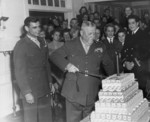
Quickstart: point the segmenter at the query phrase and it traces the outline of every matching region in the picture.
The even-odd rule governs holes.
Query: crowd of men
[[[81,7],[80,13],[76,18],[72,18],[70,22],[70,28],[68,28],[68,21],[64,20],[59,21],[56,17],[48,23],[41,25],[39,20],[34,17],[27,17],[24,22],[24,29],[26,33],[24,35],[16,45],[14,49],[14,63],[16,80],[21,92],[20,97],[22,99],[24,114],[24,122],[80,122],[85,117],[89,115],[94,108],[94,104],[97,99],[97,94],[101,87],[101,81],[103,78],[119,72],[122,73],[134,73],[140,88],[142,89],[145,97],[149,99],[150,81],[150,71],[149,67],[150,63],[150,23],[149,14],[145,13],[143,20],[134,14],[131,7],[125,7],[125,16],[119,21],[112,16],[110,9],[105,9],[104,13],[100,14],[99,12],[89,13],[85,7]],[[61,111],[62,109],[66,111],[66,115]],[[52,109],[57,107],[59,109],[52,110]],[[119,62],[117,62],[117,57],[119,58]]]

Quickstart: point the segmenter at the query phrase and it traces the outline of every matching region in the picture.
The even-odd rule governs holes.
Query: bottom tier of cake
[[[150,118],[150,112],[146,111],[144,114],[137,122],[149,122]],[[91,122],[90,116],[87,116],[87,117],[80,121],[81,122]],[[102,121],[96,121],[99,122],[104,122]]]
[[[148,111],[148,103],[146,99],[144,99],[142,103],[136,108],[136,111],[135,111],[131,114],[124,115],[120,114],[111,114],[109,113],[110,114],[104,113],[92,112],[90,118],[91,116],[91,122],[139,122],[140,118]],[[146,122],[145,120],[144,122]]]

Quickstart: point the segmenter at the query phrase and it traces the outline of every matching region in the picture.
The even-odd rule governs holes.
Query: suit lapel
[[[94,51],[96,47],[96,45],[93,41],[93,43],[90,47],[88,53],[88,55],[94,52]]]
[[[107,47],[111,48],[113,45],[113,44],[110,44],[108,40],[108,39],[103,40],[106,41],[103,43],[105,43]],[[114,43],[114,39],[113,42]]]
[[[38,50],[41,51],[41,50],[31,39],[26,36],[27,37],[25,37],[28,43],[32,46],[34,46],[32,47]],[[40,45],[41,47],[41,42]]]

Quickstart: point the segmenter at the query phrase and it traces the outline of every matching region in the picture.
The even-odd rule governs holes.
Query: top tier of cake
[[[126,89],[130,86],[131,86],[131,83],[132,85],[134,81],[135,83],[135,78],[133,73],[124,73],[126,74],[121,74],[118,76],[115,74],[103,80],[102,81],[102,87],[103,91],[122,91]]]

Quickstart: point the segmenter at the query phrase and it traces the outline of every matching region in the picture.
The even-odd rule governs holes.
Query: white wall
[[[82,0],[72,0],[73,6],[73,14],[75,18],[78,13],[79,15],[79,8],[80,10],[81,6],[84,6],[84,1]]]
[[[10,62],[10,54],[4,55],[5,53],[2,52],[11,51],[12,51],[16,43],[19,39],[21,32],[20,30],[23,24],[24,18],[26,17],[26,13],[24,0],[0,0],[0,17],[3,16],[9,17],[9,18],[4,24],[6,27],[6,29],[2,30],[0,30],[0,119],[7,115],[12,113],[13,111],[12,106],[13,108],[12,95],[11,73]],[[17,108],[18,109],[19,109],[18,105]]]

